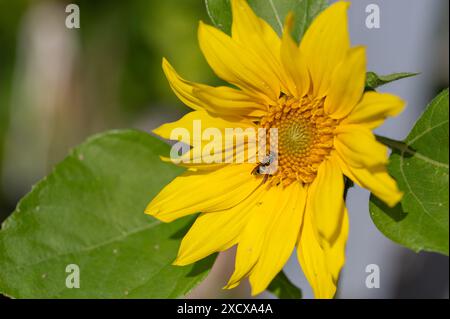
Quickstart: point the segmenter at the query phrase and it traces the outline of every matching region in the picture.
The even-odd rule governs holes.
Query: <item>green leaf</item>
[[[420,118],[407,138],[403,143],[385,139],[384,142],[394,149],[390,159],[389,170],[391,175],[397,180],[400,189],[404,192],[404,196],[400,204],[393,208],[388,207],[375,197],[371,196],[370,207],[371,217],[380,231],[392,240],[417,252],[423,250],[437,252],[448,255],[449,251],[449,162],[449,132],[448,128],[449,116],[448,88],[437,96],[431,103]]]
[[[368,90],[373,90],[380,86],[398,80],[418,75],[418,73],[409,73],[405,72],[399,73],[395,73],[387,75],[379,75],[374,72],[367,72],[366,75],[366,80],[365,89]]]
[[[8,296],[19,298],[171,298],[183,296],[205,277],[214,260],[214,256],[194,265],[183,267],[170,265],[176,256],[180,241],[193,218],[187,218],[168,224],[164,224],[144,214],[144,208],[163,186],[180,173],[180,169],[160,161],[159,155],[167,153],[169,146],[146,133],[126,130],[110,132],[96,136],[74,149],[68,157],[55,167],[53,172],[36,185],[29,194],[20,201],[14,213],[5,221],[0,232],[0,292]],[[69,263],[78,265],[80,272],[80,288],[66,288],[66,267]]]
[[[329,1],[325,0],[248,0],[249,4],[258,16],[262,18],[270,24],[280,36],[282,33],[285,18],[289,12],[294,12],[295,22],[293,33],[294,38],[299,42],[308,27],[316,16],[327,7]],[[213,24],[220,28],[227,33],[231,34],[232,17],[230,0],[205,0],[207,10]]]
[[[231,11],[231,0],[205,0],[205,4],[207,12],[213,24],[225,32],[229,34],[231,33],[232,14]]]
[[[291,282],[284,273],[283,271],[280,271],[276,277],[272,281],[268,288],[268,292],[269,291],[281,299],[302,299],[302,293],[300,289],[293,284]]]

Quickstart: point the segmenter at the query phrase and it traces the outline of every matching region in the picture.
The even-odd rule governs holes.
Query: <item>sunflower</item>
[[[396,205],[402,197],[396,183],[387,173],[388,149],[377,141],[371,130],[382,124],[386,117],[397,115],[404,108],[404,102],[396,96],[372,91],[365,92],[366,56],[363,46],[350,47],[347,17],[348,2],[337,2],[319,14],[308,29],[299,46],[291,37],[292,15],[288,16],[281,38],[264,20],[257,17],[245,0],[232,0],[232,32],[230,36],[213,27],[200,22],[198,33],[200,47],[209,65],[219,77],[232,85],[216,87],[190,82],[181,78],[167,61],[163,58],[163,69],[174,92],[192,111],[176,122],[164,124],[153,132],[169,140],[173,130],[181,127],[193,132],[195,119],[222,131],[228,128],[276,128],[278,132],[278,170],[268,177],[253,173],[258,163],[206,163],[198,161],[180,164],[189,168],[186,172],[173,180],[152,200],[144,212],[166,223],[189,214],[201,213],[182,241],[174,265],[186,265],[197,261],[211,254],[237,246],[235,270],[225,288],[234,288],[245,278],[249,278],[253,295],[263,292],[285,264],[295,248],[298,260],[317,298],[331,298],[335,295],[339,274],[345,259],[345,247],[349,229],[349,223],[344,200],[344,176],[372,193],[390,206]],[[195,157],[196,149],[207,143],[203,140],[188,151],[189,158]]]

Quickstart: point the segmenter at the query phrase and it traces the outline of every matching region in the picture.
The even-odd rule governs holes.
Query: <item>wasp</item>
[[[275,159],[275,155],[274,153],[270,153],[269,155],[265,157],[263,161],[258,163],[256,167],[252,170],[251,174],[254,175],[264,175],[263,180],[263,184],[268,180],[269,176],[270,175],[266,172],[266,168],[270,166],[274,161]]]

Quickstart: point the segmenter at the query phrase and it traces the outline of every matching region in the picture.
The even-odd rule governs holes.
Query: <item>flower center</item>
[[[333,147],[334,130],[338,122],[325,114],[323,107],[323,100],[312,99],[306,96],[300,99],[283,95],[278,101],[277,105],[270,106],[267,114],[261,120],[260,125],[268,131],[272,128],[278,128],[278,169],[271,177],[271,184],[277,184],[281,183],[286,186],[295,181],[297,181],[307,184],[311,183],[317,175],[317,171],[320,164],[330,153]],[[268,145],[271,137],[269,135],[267,143]]]

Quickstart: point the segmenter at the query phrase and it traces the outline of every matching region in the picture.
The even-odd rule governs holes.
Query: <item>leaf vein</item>
[[[279,14],[273,2],[273,0],[269,0],[269,2],[273,11],[278,24],[280,28],[281,34],[283,31],[283,25]]]
[[[76,254],[90,251],[110,244],[121,240],[128,236],[130,236],[150,229],[160,224],[160,221],[155,221],[155,222],[139,227],[137,227],[128,232],[129,233],[118,235],[120,236],[113,237],[107,240],[97,244],[88,246],[79,250],[62,253],[56,254],[39,260],[29,264],[22,264],[21,267],[28,267],[37,265],[50,260],[68,255],[72,254]]]

